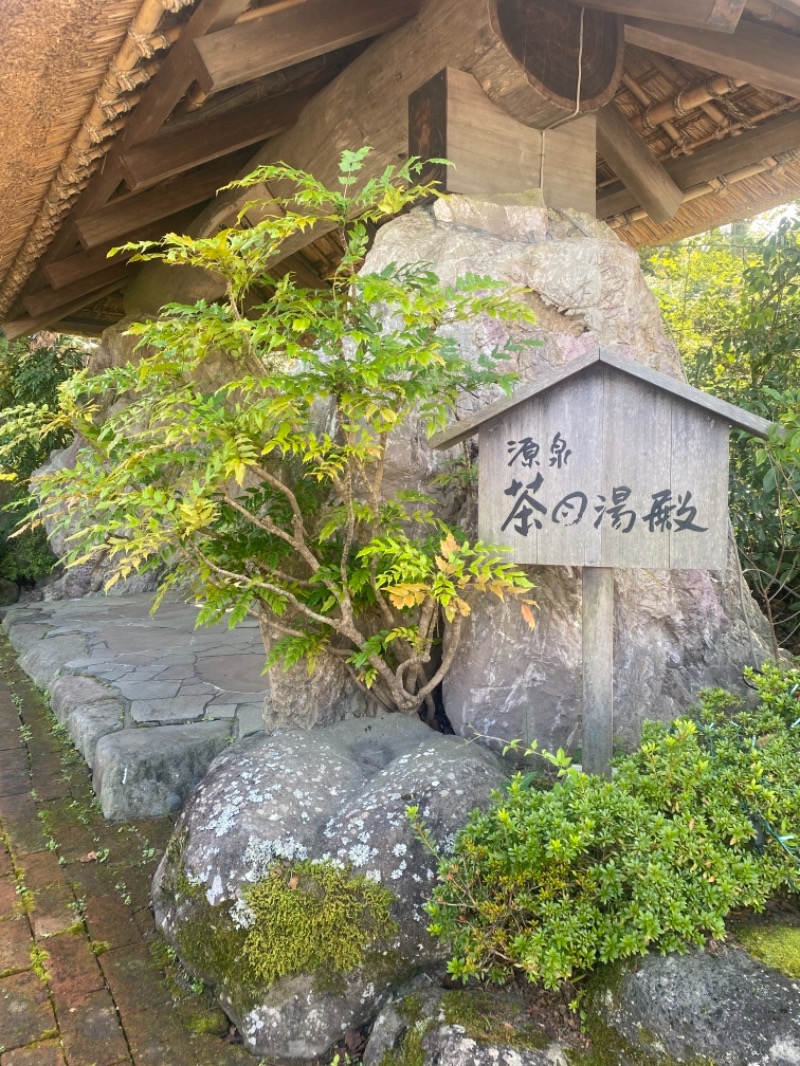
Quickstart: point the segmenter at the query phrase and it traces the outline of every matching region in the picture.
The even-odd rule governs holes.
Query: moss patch
[[[423,1066],[425,1059],[423,1043],[426,1034],[442,1025],[461,1027],[467,1037],[481,1044],[520,1049],[544,1050],[550,1042],[528,1017],[524,1005],[518,996],[494,989],[469,989],[443,992],[432,1001],[413,994],[407,995],[397,1007],[398,1014],[408,1026],[399,1049],[385,1052],[379,1066]]]
[[[754,925],[741,927],[735,931],[736,940],[751,955],[766,965],[791,978],[800,978],[800,927],[778,925],[762,926]]]
[[[388,890],[363,876],[358,876],[329,862],[302,861],[274,865],[265,877],[245,893],[245,900],[253,915],[244,946],[244,955],[254,973],[268,986],[285,976],[302,973],[347,973],[363,963],[368,947],[374,942],[390,938],[397,930],[389,914],[393,896]]]

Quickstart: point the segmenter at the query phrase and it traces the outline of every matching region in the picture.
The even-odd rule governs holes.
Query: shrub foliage
[[[483,315],[510,324],[534,320],[523,301],[498,280],[470,275],[443,285],[424,263],[360,272],[371,228],[434,190],[415,183],[419,162],[388,170],[355,191],[367,150],[342,155],[339,189],[327,189],[310,175],[282,166],[260,168],[240,184],[278,183],[292,192],[250,229],[239,225],[202,240],[173,235],[156,245],[139,246],[135,258],[211,269],[226,279],[227,297],[216,304],[167,305],[160,318],[134,326],[145,355],[138,363],[75,377],[63,391],[60,420],[89,443],[73,468],[38,479],[43,514],[69,531],[76,513],[86,517],[72,537],[74,561],[108,550],[116,566],[110,584],[138,570],[169,565],[163,588],[187,584],[203,604],[200,622],[257,616],[273,649],[272,661],[313,663],[323,650],[338,657],[384,704],[412,714],[432,695],[455,655],[470,589],[519,598],[531,626],[530,581],[495,550],[465,538],[436,519],[434,500],[419,491],[389,492],[384,480],[388,447],[397,432],[430,434],[452,418],[457,398],[484,385],[510,388],[512,377],[500,368],[515,347],[510,342],[472,362],[461,353],[455,327]],[[340,265],[320,288],[304,288],[290,275],[271,275],[267,266],[285,254],[285,242],[317,224],[336,230],[343,250]],[[437,663],[442,614],[451,624],[451,640]]]
[[[516,972],[551,989],[585,974],[597,965],[655,949],[668,952],[724,935],[724,918],[733,907],[760,909],[780,887],[800,890],[800,852],[796,848],[800,811],[797,771],[800,761],[800,671],[767,667],[753,678],[761,700],[753,711],[720,689],[703,694],[697,719],[679,719],[670,726],[648,723],[640,749],[618,761],[612,782],[569,768],[549,791],[528,787],[527,778],[518,774],[488,810],[474,812],[439,871],[440,882],[428,907],[432,932],[447,939],[455,952],[449,968],[454,975],[505,981]]]

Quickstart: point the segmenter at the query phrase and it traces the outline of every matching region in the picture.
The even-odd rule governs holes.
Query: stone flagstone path
[[[256,1066],[257,1061],[231,1040],[227,1019],[190,985],[154,929],[149,903],[151,875],[173,828],[171,817],[118,825],[107,824],[94,800],[86,767],[62,732],[53,730],[53,720],[41,696],[18,667],[9,644],[0,636],[0,1066]]]
[[[41,689],[49,691],[52,709],[93,771],[94,788],[107,819],[157,816],[178,811],[215,756],[230,741],[263,729],[262,709],[268,681],[263,677],[264,651],[257,624],[249,619],[231,630],[223,624],[195,629],[197,608],[177,601],[167,601],[151,616],[152,594],[118,597],[102,596],[15,606],[6,613],[3,625],[22,667]]]

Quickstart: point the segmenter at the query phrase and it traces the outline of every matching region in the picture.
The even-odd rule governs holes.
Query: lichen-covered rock
[[[670,376],[684,377],[677,349],[666,335],[655,299],[647,288],[637,255],[604,225],[578,213],[546,209],[539,194],[524,197],[453,197],[410,213],[380,229],[365,268],[379,271],[389,263],[427,262],[445,284],[468,272],[491,275],[527,289],[538,323],[524,335],[516,326],[511,338],[533,337],[540,345],[517,353],[511,366],[525,383],[602,345]],[[621,570],[616,573],[615,732],[620,744],[635,745],[643,717],[670,720],[684,712],[702,688],[718,686],[741,690],[743,665],[756,665],[772,654],[768,626],[740,580],[733,553],[726,572]],[[515,605],[476,597],[443,691],[446,712],[457,734],[538,739],[546,748],[581,746],[581,582],[578,568],[530,568],[539,605],[537,630],[531,634]],[[431,485],[443,462],[462,453],[432,453],[420,426],[410,424],[392,438],[384,479],[386,488],[434,488],[442,497],[442,513],[470,527],[476,517],[474,496],[460,497]],[[495,321],[479,320],[457,329],[463,352],[474,358],[507,340],[508,332]],[[466,418],[497,395],[464,396],[459,415]]]
[[[800,984],[758,963],[740,950],[727,948],[714,955],[695,950],[685,955],[648,956],[608,985],[604,993],[595,995],[591,1004],[590,1033],[595,1017],[600,1019],[607,1041],[609,1030],[621,1039],[621,1050],[640,1054],[649,1062],[707,1062],[713,1066],[800,1066]],[[627,1061],[631,1054],[621,1056],[620,1061]]]
[[[489,753],[453,737],[445,737],[402,715],[383,716],[373,719],[355,719],[318,730],[248,738],[220,755],[182,814],[172,842],[156,875],[153,891],[157,923],[190,969],[215,988],[220,1003],[236,1022],[249,1048],[257,1054],[297,1061],[322,1053],[350,1026],[357,1026],[372,1018],[385,994],[420,971],[443,969],[446,950],[427,933],[423,905],[434,880],[435,861],[414,834],[404,811],[416,804],[434,841],[445,848],[472,808],[484,803],[505,778],[501,764]],[[384,887],[391,895],[390,919],[396,928],[368,938],[361,962],[341,971],[328,962],[307,972],[287,972],[270,983],[257,979],[258,962],[248,930],[253,927],[256,888],[279,868],[288,877],[308,860]],[[280,924],[280,915],[260,913],[260,921]],[[319,907],[328,905],[324,893],[319,890]]]

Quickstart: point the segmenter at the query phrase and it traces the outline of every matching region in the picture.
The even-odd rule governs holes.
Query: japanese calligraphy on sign
[[[480,428],[479,532],[482,540],[510,547],[515,562],[557,565],[724,569],[727,563],[728,424],[682,399],[608,368],[600,367],[521,403]]]

